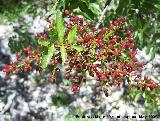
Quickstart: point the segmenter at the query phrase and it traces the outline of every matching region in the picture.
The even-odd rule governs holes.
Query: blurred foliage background
[[[155,55],[160,53],[160,0],[59,0],[56,10],[64,11],[66,9],[70,9],[76,15],[81,15],[85,17],[87,21],[91,21],[95,24],[97,23],[100,16],[102,12],[106,5],[109,5],[109,8],[107,12],[103,22],[100,27],[109,25],[110,21],[114,20],[119,17],[127,17],[128,23],[129,28],[133,31],[133,35],[135,39],[136,47],[141,50],[145,49],[146,53],[151,55],[151,60],[154,59]],[[43,0],[0,0],[0,24],[3,25],[7,24],[11,22],[15,22],[25,15],[28,14],[34,17],[42,14],[38,11],[38,8],[45,9],[46,13],[51,11],[53,6],[54,6],[55,2],[54,0],[47,1]],[[142,93],[138,92],[134,87],[132,90],[127,90],[123,97],[124,100],[128,102],[133,102],[133,101],[137,102],[143,97],[145,101],[142,101],[146,108],[146,112],[159,112],[159,106],[156,101],[160,98],[157,90],[153,93],[146,92]],[[13,29],[19,34],[19,43],[25,43],[25,46],[31,44],[31,39],[35,39],[28,32],[29,27],[24,23],[20,24],[22,25]],[[9,42],[9,46],[11,47],[11,51],[14,53],[23,48],[24,45],[18,44],[16,40],[15,40],[13,36]],[[60,103],[56,104],[59,105]],[[130,96],[127,95],[130,94]]]

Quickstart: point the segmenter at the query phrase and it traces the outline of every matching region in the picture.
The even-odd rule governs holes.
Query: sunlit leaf
[[[69,44],[72,44],[75,40],[75,39],[77,32],[77,25],[74,25],[72,29],[70,31],[67,38]]]
[[[63,66],[66,60],[67,53],[64,45],[63,45],[59,47],[61,48],[60,49],[62,60],[62,64]]]
[[[73,45],[72,48],[76,49],[78,52],[79,50],[79,52],[84,50],[84,47],[79,45]]]
[[[57,12],[56,17],[56,29],[58,33],[58,39],[61,45],[63,43],[64,37],[65,26],[64,25],[64,21],[60,12]]]
[[[38,41],[38,44],[45,46],[48,46],[49,45],[49,41],[48,43],[44,38],[40,38]]]
[[[54,54],[55,48],[53,43],[49,48],[48,46],[48,51],[45,53],[47,54],[45,54],[41,57],[41,61],[40,65],[42,68],[46,68],[48,65],[51,59]]]

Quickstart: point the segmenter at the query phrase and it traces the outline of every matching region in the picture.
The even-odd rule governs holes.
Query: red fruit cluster
[[[37,61],[35,62],[39,62],[41,61],[40,56],[40,55],[43,53],[39,51],[41,50],[36,49],[33,51],[32,52],[28,46],[27,48],[23,48],[24,55],[23,55],[19,52],[16,54],[17,60],[18,61],[12,62],[8,65],[6,65],[2,71],[6,73],[7,74],[17,74],[19,72],[23,71],[25,72],[33,70],[32,69],[32,65],[31,67],[32,62]]]
[[[73,44],[83,47],[83,51],[78,51],[65,41],[64,44],[66,51],[67,55],[67,59],[65,63],[67,64],[66,71],[64,75],[67,79],[71,80],[73,84],[70,90],[76,93],[80,91],[80,87],[81,83],[87,81],[85,76],[86,72],[97,80],[99,86],[101,91],[104,91],[105,95],[108,96],[108,86],[115,86],[120,88],[122,82],[127,81],[130,88],[132,85],[132,81],[137,83],[136,87],[144,91],[148,88],[152,91],[159,86],[152,80],[145,76],[143,81],[141,75],[138,70],[144,66],[136,57],[137,52],[134,47],[134,40],[132,36],[132,32],[127,28],[126,23],[126,18],[119,18],[114,21],[110,23],[109,27],[104,27],[100,29],[95,28],[92,23],[88,23],[84,21],[84,19],[77,16],[75,17],[71,15],[70,11],[66,10],[65,11],[66,16],[70,17],[70,22],[66,24],[66,29],[64,39],[67,40],[68,33],[70,32],[73,25],[77,24],[77,29],[76,42]],[[33,61],[40,62],[45,48],[43,45],[42,47],[31,52],[30,48],[24,48],[25,55],[25,59],[23,59],[21,54],[17,52],[17,58],[18,62],[6,66],[3,71],[7,73],[17,73],[18,68],[23,68],[24,71],[28,71],[32,70],[31,64]],[[59,48],[61,47],[56,39],[54,44],[57,52],[51,59],[51,68],[52,66],[50,80],[56,81],[55,75],[59,73],[60,70],[57,65],[62,63],[61,53]],[[42,35],[39,33],[36,35],[45,39],[49,36],[46,34]]]
[[[89,75],[96,78],[99,82],[103,89],[104,90],[107,90],[108,86],[116,86],[119,88],[122,81],[127,80],[129,88],[130,87],[131,87],[133,81],[139,82],[139,80],[142,80],[138,76],[138,69],[143,67],[143,65],[136,57],[137,52],[134,48],[134,43],[132,35],[132,32],[126,28],[126,18],[119,18],[114,21],[115,22],[110,23],[109,28],[105,28],[105,27],[99,30],[93,27],[91,23],[86,23],[84,20],[83,23],[80,22],[78,17],[72,17],[70,18],[71,22],[70,24],[77,24],[77,28],[78,32],[77,37],[77,44],[82,46],[86,49],[82,52],[77,52],[76,50],[72,49],[67,54],[67,60],[68,66],[66,69],[65,77],[68,79],[72,80],[73,83],[81,83],[85,79],[84,74],[84,73],[89,72]],[[157,84],[153,83],[154,84],[149,85],[150,90],[151,90],[155,89]],[[134,80],[131,81],[130,78],[135,76],[133,75],[136,75]],[[95,64],[98,60],[99,64]],[[147,83],[147,80],[143,80],[143,81]],[[107,95],[109,94],[105,91],[105,94]],[[144,85],[141,85],[142,89]],[[69,29],[71,28],[66,27]],[[74,72],[76,73],[71,73]]]

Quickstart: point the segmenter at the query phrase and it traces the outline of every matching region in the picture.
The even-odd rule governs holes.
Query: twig
[[[105,9],[103,11],[97,24],[95,28],[98,29],[103,20],[104,17],[108,9],[109,5],[106,5]]]
[[[9,110],[12,105],[13,101],[16,96],[16,92],[13,93],[13,94],[8,97],[8,101],[6,105],[4,107],[0,113],[0,114],[4,114],[7,110]]]

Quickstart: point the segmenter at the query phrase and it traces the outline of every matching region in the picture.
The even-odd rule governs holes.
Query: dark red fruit
[[[71,88],[71,91],[75,93],[78,93],[80,90],[80,86],[77,84],[73,84]]]

